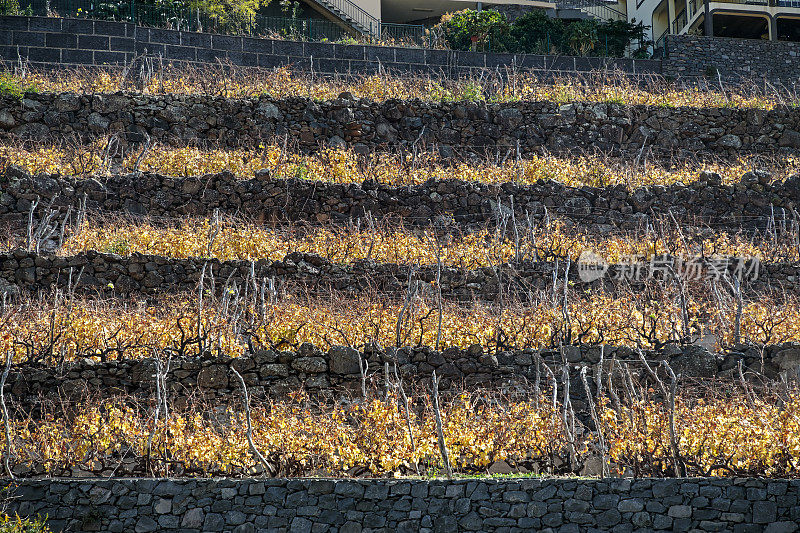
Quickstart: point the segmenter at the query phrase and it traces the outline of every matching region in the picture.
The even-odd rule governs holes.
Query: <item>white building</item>
[[[467,9],[507,8],[514,6],[545,8],[553,16],[564,18],[578,18],[593,16],[604,19],[610,18],[641,22],[650,27],[650,37],[659,49],[667,34],[683,34],[690,33],[729,37],[800,41],[800,0],[565,0],[559,1],[531,0],[302,0],[330,18],[340,20],[365,33],[377,34],[389,24],[417,24],[433,22],[444,13]]]
[[[709,0],[631,0],[626,8],[629,20],[634,18],[652,27],[652,39],[656,42],[656,48],[661,46],[666,35],[671,34],[693,34],[743,38],[800,41],[800,0],[729,0],[725,1]]]

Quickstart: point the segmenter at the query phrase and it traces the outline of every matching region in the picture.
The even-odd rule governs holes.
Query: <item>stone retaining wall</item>
[[[20,56],[37,66],[89,66],[130,65],[137,56],[146,55],[159,61],[214,64],[221,61],[244,67],[271,68],[289,66],[296,70],[327,74],[358,75],[387,71],[397,74],[448,76],[468,75],[472,71],[498,68],[539,71],[544,74],[586,72],[602,69],[649,75],[660,74],[660,61],[622,58],[594,58],[521,54],[498,54],[475,52],[458,52],[417,48],[286,41],[142,27],[133,24],[97,20],[0,16],[0,58],[15,63]]]
[[[749,172],[735,185],[721,185],[717,177],[710,175],[686,185],[655,186],[629,190],[624,186],[574,188],[552,180],[526,186],[509,183],[497,185],[455,180],[431,180],[420,186],[393,186],[372,181],[350,184],[340,184],[291,179],[270,179],[268,169],[253,179],[238,179],[229,172],[186,178],[178,178],[149,173],[83,179],[53,175],[31,175],[10,166],[0,177],[0,215],[18,215],[26,224],[32,201],[41,198],[39,212],[51,203],[55,207],[77,206],[85,199],[88,210],[156,216],[211,216],[215,211],[251,217],[262,222],[304,221],[343,224],[362,218],[368,213],[377,218],[401,218],[411,225],[445,227],[451,224],[494,224],[500,216],[509,216],[512,196],[517,221],[523,222],[529,214],[539,222],[546,217],[571,219],[586,227],[603,232],[616,229],[635,230],[652,221],[651,216],[671,216],[688,223],[709,223],[717,227],[766,226],[771,215],[791,221],[793,209],[800,211],[800,174],[781,182],[771,182],[770,174]]]
[[[20,480],[8,510],[25,516],[46,514],[54,531],[134,531],[141,533],[178,529],[185,532],[214,531],[245,533],[264,530],[309,533],[314,531],[367,532],[546,531],[580,532],[595,531],[669,530],[674,531],[795,532],[800,518],[800,482],[792,480],[697,478],[689,479],[539,479],[472,480],[440,480],[226,479],[130,479]]]
[[[130,142],[141,142],[148,136],[165,144],[207,143],[234,146],[252,146],[286,138],[306,149],[318,149],[321,145],[352,146],[361,152],[414,144],[418,150],[435,145],[444,157],[460,152],[487,153],[551,153],[600,152],[636,155],[651,149],[657,154],[685,153],[689,157],[705,154],[734,157],[746,152],[771,153],[780,149],[790,151],[800,148],[800,108],[753,109],[665,107],[600,103],[566,103],[531,101],[498,104],[478,102],[373,101],[349,97],[320,102],[300,97],[277,99],[266,96],[239,99],[205,96],[110,94],[85,95],[42,93],[29,93],[19,100],[7,95],[0,99],[0,138],[63,139],[65,135],[89,137],[118,133]]]
[[[136,58],[144,55],[168,62],[180,62],[214,64],[221,60],[238,66],[269,68],[289,66],[296,70],[345,75],[390,72],[396,74],[460,76],[480,71],[509,69],[533,71],[543,76],[583,73],[600,70],[622,71],[628,75],[651,76],[662,74],[670,78],[692,81],[705,77],[715,83],[718,72],[726,82],[767,80],[774,84],[791,88],[800,81],[796,67],[800,54],[800,45],[790,42],[680,35],[668,35],[664,60],[646,60],[623,58],[600,58],[449,51],[416,48],[285,41],[141,27],[132,24],[99,20],[2,16],[0,23],[0,58],[11,63],[23,58],[38,66],[113,66],[130,65]]]
[[[230,369],[232,365],[242,374],[252,395],[257,398],[280,398],[302,387],[312,394],[327,396],[337,393],[359,394],[361,387],[360,358],[365,361],[370,383],[381,388],[385,363],[389,363],[391,371],[396,366],[408,389],[430,383],[431,372],[436,370],[443,391],[456,391],[465,388],[485,387],[514,392],[530,392],[539,378],[544,386],[548,377],[542,363],[557,369],[567,360],[576,381],[571,388],[575,410],[582,413],[584,392],[577,368],[589,366],[591,375],[598,373],[602,355],[606,372],[613,359],[631,363],[633,368],[641,370],[638,354],[629,347],[583,345],[564,347],[564,358],[558,350],[520,350],[489,353],[478,345],[463,350],[455,348],[439,351],[424,347],[378,350],[369,346],[364,352],[340,346],[323,351],[305,343],[296,351],[258,350],[253,354],[237,358],[185,358],[172,360],[166,381],[171,400],[179,403],[189,396],[201,395],[205,399],[226,402],[231,401],[240,388]],[[128,394],[151,397],[154,393],[155,361],[130,359],[102,362],[82,359],[59,368],[29,364],[14,367],[8,378],[7,391],[15,402],[27,403],[42,398],[54,400],[100,395]],[[795,343],[764,346],[763,359],[759,347],[741,347],[741,351],[716,354],[698,346],[669,345],[658,351],[647,351],[644,356],[651,361],[666,360],[683,379],[718,377],[724,379],[739,379],[738,364],[742,360],[744,370],[775,378],[782,372],[788,372],[788,379],[794,379],[800,360],[800,345]]]
[[[797,68],[800,61],[800,43],[795,42],[686,35],[668,35],[666,43],[667,57],[663,63],[663,72],[665,76],[690,80],[705,77],[710,85],[718,86],[720,76],[725,83],[737,83],[745,81],[761,83],[765,80],[777,86],[792,90],[800,84],[800,73]]]
[[[135,253],[127,256],[90,251],[72,256],[41,255],[22,250],[0,254],[0,292],[14,296],[22,289],[35,293],[56,287],[66,290],[70,284],[79,292],[100,293],[107,295],[154,295],[196,291],[205,265],[205,287],[210,291],[212,275],[218,296],[231,287],[243,288],[254,280],[260,285],[272,279],[276,293],[296,293],[295,288],[312,295],[327,295],[333,292],[344,295],[356,295],[374,292],[398,299],[407,293],[410,266],[362,259],[351,263],[336,263],[317,255],[294,252],[277,261],[261,260],[253,262],[240,260],[224,261],[197,258],[181,259]],[[529,293],[551,288],[553,276],[563,280],[565,261],[555,273],[555,262],[522,261],[499,265],[500,280],[494,267],[467,269],[443,266],[440,277],[441,292],[445,299],[465,302],[496,300],[501,282],[504,294],[526,299]],[[744,293],[758,293],[770,288],[800,292],[800,265],[788,263],[760,263],[731,257],[725,269],[733,276],[741,277]],[[603,277],[590,283],[582,281],[577,263],[571,263],[569,280],[583,289],[604,289],[613,292],[624,276],[623,267],[611,264]],[[411,283],[421,282],[418,293],[424,296],[435,296],[433,285],[438,274],[435,266],[425,265],[413,269]],[[625,280],[624,289],[634,289],[656,274],[647,262],[642,261],[641,283]],[[705,264],[703,275],[708,273],[709,264]]]

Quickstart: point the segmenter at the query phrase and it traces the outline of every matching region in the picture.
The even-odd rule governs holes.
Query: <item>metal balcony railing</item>
[[[686,26],[687,22],[687,13],[685,9],[678,14],[672,24],[672,34],[678,34]]]
[[[691,20],[697,12],[703,5],[702,0],[690,0],[687,4],[687,15],[689,20]]]
[[[347,23],[361,33],[377,37],[380,37],[381,27],[381,21],[350,0],[311,0],[315,3],[321,6],[341,20]]]
[[[138,3],[134,0],[20,0],[20,12],[35,16],[54,16],[128,22],[143,26],[190,31],[200,31],[224,34],[245,35],[268,37],[275,35],[294,40],[317,41],[335,41],[350,37],[350,33],[341,24],[325,19],[311,19],[256,15],[238,16],[234,14],[221,15],[208,13],[201,9],[192,9],[164,3],[153,4]],[[403,42],[420,46],[425,44],[425,31],[422,25],[388,24],[373,23],[373,32],[365,35],[375,41],[384,40],[380,36],[384,33],[386,40]]]
[[[603,4],[588,6],[580,8],[579,9],[584,12],[595,18],[603,20],[627,20],[627,15],[611,6]]]
[[[774,5],[774,0],[718,0],[723,3],[727,3],[749,5]]]
[[[662,57],[666,57],[666,37],[669,33],[669,29],[666,29],[655,41],[654,46],[653,57],[656,58]]]

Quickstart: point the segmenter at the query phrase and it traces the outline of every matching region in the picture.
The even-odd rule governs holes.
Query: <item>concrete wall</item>
[[[557,57],[520,54],[492,54],[375,46],[283,41],[139,27],[132,24],[90,20],[32,17],[0,17],[0,58],[6,61],[18,61],[18,56],[40,66],[71,65],[92,66],[128,64],[138,55],[162,56],[165,60],[210,63],[225,60],[239,66],[271,68],[285,66],[322,73],[363,74],[376,72],[380,69],[401,73],[424,74],[464,74],[476,69],[509,67],[546,72],[563,71],[588,71],[605,68],[618,69],[631,74],[656,74],[660,72],[659,61],[605,58]]]
[[[644,480],[534,479],[431,481],[426,480],[232,479],[136,479],[20,480],[8,512],[24,515],[47,515],[54,531],[135,531],[139,533],[170,530],[189,532],[220,531],[240,533],[267,531],[362,533],[385,531],[409,532],[504,531],[625,531],[640,530],[770,532],[795,532],[800,518],[800,480],[720,479],[697,478]]]
[[[214,63],[221,59],[242,66],[271,68],[285,66],[322,73],[360,74],[377,72],[381,69],[399,73],[446,75],[462,75],[476,70],[512,67],[549,74],[584,72],[600,69],[617,69],[632,75],[663,74],[670,77],[694,80],[707,74],[710,67],[718,69],[726,81],[737,82],[743,79],[766,79],[772,83],[791,86],[800,82],[796,65],[800,58],[800,43],[668,35],[667,59],[663,60],[637,60],[622,58],[590,58],[468,52],[341,44],[282,41],[139,27],[126,23],[73,19],[2,16],[0,20],[0,59],[16,62],[20,57],[40,66],[94,66],[130,64],[137,55],[162,56],[166,61]],[[655,0],[646,0],[638,9],[632,4],[628,15],[649,24]]]

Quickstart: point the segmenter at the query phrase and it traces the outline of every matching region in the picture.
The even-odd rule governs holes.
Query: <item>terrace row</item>
[[[717,175],[711,174],[688,185],[678,184],[640,188],[630,192],[625,186],[572,188],[553,181],[541,181],[528,186],[506,183],[499,185],[453,180],[430,180],[423,185],[398,187],[372,181],[344,184],[309,181],[300,179],[272,180],[266,171],[254,179],[238,179],[230,172],[186,178],[136,173],[93,179],[40,175],[33,176],[15,167],[9,167],[1,177],[4,193],[0,201],[0,214],[28,218],[33,202],[39,199],[40,214],[45,207],[62,208],[84,206],[91,212],[117,212],[157,217],[182,215],[211,216],[215,211],[246,216],[261,222],[301,221],[344,224],[369,217],[404,219],[406,223],[417,226],[490,223],[524,221],[530,216],[539,221],[549,218],[573,219],[584,226],[607,231],[615,228],[634,229],[658,216],[671,217],[685,223],[707,224],[717,227],[767,227],[772,220],[791,221],[800,201],[800,175],[794,175],[781,182],[773,182],[770,173],[749,172],[735,185],[721,185]]]
[[[595,278],[583,279],[582,264],[571,263],[569,273],[565,273],[566,262],[538,261],[503,262],[476,269],[465,269],[445,265],[439,272],[436,265],[415,266],[360,260],[348,264],[336,263],[318,255],[293,252],[278,260],[228,261],[198,258],[180,259],[135,253],[127,256],[90,251],[70,256],[61,257],[17,250],[0,254],[0,293],[15,297],[23,290],[36,294],[56,288],[84,293],[99,293],[107,296],[152,295],[195,292],[204,279],[205,290],[220,295],[229,290],[243,290],[254,283],[258,288],[268,282],[273,293],[304,294],[323,296],[333,293],[352,296],[367,293],[378,293],[398,298],[415,291],[429,296],[439,291],[444,299],[461,302],[494,301],[498,298],[526,299],[530,294],[555,289],[566,277],[570,284],[583,291],[608,291],[612,294],[645,291],[652,283],[669,282],[687,283],[698,290],[714,281],[739,279],[743,293],[753,297],[778,291],[800,292],[800,263],[765,263],[745,257],[678,258],[666,255],[629,264],[611,264]]]
[[[199,96],[123,94],[85,95],[28,92],[21,98],[3,96],[0,123],[5,138],[16,137],[39,140],[74,135],[86,138],[117,133],[130,142],[143,142],[149,139],[176,144],[194,142],[238,146],[253,146],[286,138],[297,139],[304,148],[351,145],[368,151],[401,145],[412,147],[437,146],[441,152],[464,151],[526,154],[546,151],[561,153],[600,151],[619,154],[639,154],[645,148],[662,153],[711,154],[734,157],[744,152],[768,153],[800,148],[800,110],[788,106],[771,109],[721,108],[695,108],[660,106],[629,106],[612,103],[560,103],[548,101],[524,101],[502,104],[480,102],[368,101],[345,93],[335,100],[322,102],[302,97],[275,99],[265,95],[255,98],[228,98]]]
[[[648,378],[641,356],[657,370],[662,361],[667,362],[685,385],[699,379],[718,379],[730,382],[741,381],[738,364],[747,380],[777,379],[782,373],[791,377],[800,361],[800,344],[793,342],[717,352],[698,346],[671,344],[657,350],[642,350],[641,355],[631,347],[608,345],[566,346],[562,349],[532,349],[489,352],[476,345],[463,350],[455,347],[439,351],[429,347],[382,348],[371,346],[358,350],[342,346],[333,346],[325,350],[306,344],[287,350],[264,349],[236,358],[226,356],[171,358],[168,366],[162,361],[167,393],[176,406],[186,406],[194,397],[218,405],[228,402],[241,386],[230,368],[242,374],[251,396],[260,400],[286,398],[289,393],[302,389],[317,399],[358,396],[362,391],[362,371],[369,391],[381,391],[401,378],[410,393],[429,387],[433,370],[437,374],[442,392],[449,395],[477,389],[501,390],[510,395],[524,395],[546,387],[553,371],[560,375],[567,364],[571,382],[571,400],[577,413],[587,416],[586,392],[581,377],[582,368],[587,367],[587,386],[596,394],[598,378],[614,373],[614,379],[621,379],[617,372],[631,372],[639,379]],[[97,362],[87,359],[66,363],[59,367],[25,364],[13,365],[5,387],[17,404],[32,407],[65,401],[120,395],[146,399],[155,393],[156,360],[149,358]]]

